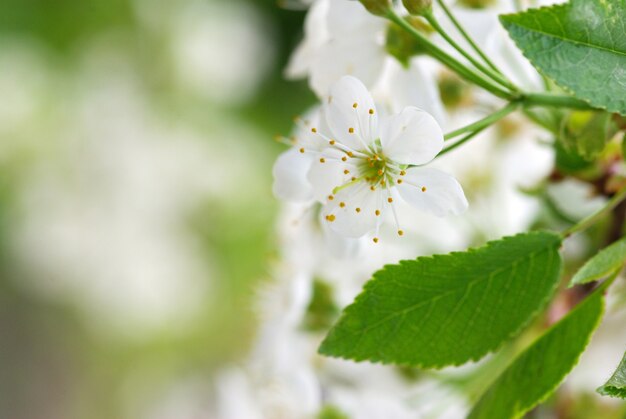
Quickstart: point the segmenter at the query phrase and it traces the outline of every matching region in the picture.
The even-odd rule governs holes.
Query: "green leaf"
[[[593,159],[599,155],[605,148],[610,139],[618,132],[617,126],[613,121],[612,114],[600,111],[575,111],[570,113],[564,121],[559,138],[566,148],[589,160]]]
[[[607,382],[607,383],[597,389],[597,392],[603,395],[625,399],[626,399],[626,352],[620,364],[617,368],[613,375]]]
[[[593,332],[599,324],[603,311],[603,297],[601,292],[596,292],[580,304],[523,352],[500,376],[490,387],[474,407],[468,417],[472,419],[518,418],[548,397],[556,388],[577,363]]]
[[[571,286],[593,282],[608,276],[618,269],[620,269],[626,260],[626,237],[625,237],[603,249],[590,259],[583,266],[574,276],[570,283]]]
[[[500,16],[501,22],[523,53],[539,71],[551,78],[558,84],[578,97],[587,101],[596,107],[626,115],[626,25],[626,0],[573,0],[566,4],[531,10],[521,13]]]
[[[426,367],[442,367],[448,365],[459,365],[471,360],[477,360],[494,350],[524,327],[545,304],[558,283],[561,261],[558,251],[561,241],[558,235],[548,232],[533,232],[493,241],[478,249],[430,257],[424,257],[387,266],[374,274],[374,278],[366,284],[364,290],[344,312],[339,321],[329,333],[319,349],[322,354],[350,359]]]

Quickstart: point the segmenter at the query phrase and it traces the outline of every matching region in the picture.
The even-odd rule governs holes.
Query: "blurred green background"
[[[221,368],[244,357],[254,334],[254,285],[265,279],[276,248],[272,233],[277,205],[271,194],[271,165],[282,147],[272,140],[276,133],[289,133],[292,117],[314,101],[304,82],[285,82],[281,75],[291,50],[301,38],[303,11],[279,9],[273,0],[4,0],[0,5],[0,326],[0,418],[163,418],[202,417],[189,410],[196,402],[185,403],[171,394],[197,394],[197,400],[210,405],[209,389],[212,376]]]

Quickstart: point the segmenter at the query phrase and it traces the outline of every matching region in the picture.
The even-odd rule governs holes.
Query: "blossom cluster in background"
[[[483,362],[435,372],[326,358],[316,353],[322,338],[375,271],[399,260],[464,249],[553,220],[553,204],[560,215],[578,220],[605,203],[602,197],[591,197],[590,185],[572,180],[541,183],[552,174],[555,157],[548,135],[519,116],[507,117],[463,146],[463,152],[441,155],[444,134],[488,115],[505,103],[466,82],[434,60],[415,51],[389,22],[371,15],[356,0],[236,0],[92,0],[89,7],[77,0],[55,2],[7,0],[0,13],[0,198],[0,416],[15,419],[296,419],[461,418],[486,386],[487,367],[500,366],[516,353],[513,347]],[[624,407],[589,392],[589,383],[605,380],[620,355],[610,342],[626,340],[624,302],[612,297],[608,308],[614,315],[601,326],[585,355],[566,383],[563,397],[579,396],[569,408],[553,401],[544,417],[621,417]],[[458,0],[450,3],[456,16],[499,67],[527,90],[542,90],[543,79],[513,46],[496,16],[519,7],[554,4],[548,0]],[[587,242],[574,238],[563,251],[575,258],[585,255]],[[457,53],[426,26],[419,29],[452,55]],[[546,197],[537,198],[538,187],[546,188]]]

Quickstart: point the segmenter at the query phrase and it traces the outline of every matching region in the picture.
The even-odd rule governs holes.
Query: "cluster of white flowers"
[[[308,77],[310,87],[318,96],[321,104],[297,119],[293,134],[279,139],[291,147],[279,157],[274,167],[274,194],[285,202],[278,226],[282,258],[274,270],[274,282],[260,293],[261,323],[254,354],[244,368],[226,371],[219,382],[217,417],[284,418],[331,417],[370,418],[460,418],[469,403],[447,377],[466,373],[466,369],[453,369],[425,377],[415,371],[323,358],[315,350],[340,308],[349,304],[374,271],[385,264],[420,255],[454,250],[526,229],[537,214],[538,204],[521,191],[548,175],[554,158],[551,149],[536,142],[540,132],[518,118],[509,117],[464,146],[464,152],[437,157],[444,145],[444,133],[475,121],[504,103],[467,85],[425,54],[409,56],[402,64],[388,53],[389,22],[368,13],[359,2],[347,0],[313,0],[305,20],[305,37],[293,55],[285,74],[291,78]],[[512,11],[513,1],[485,1],[485,9],[464,8],[462,0],[452,10],[498,65],[511,70],[516,82],[530,89],[540,87],[541,78],[515,51],[496,20],[497,12]],[[430,35],[433,42],[446,48],[436,35]],[[238,392],[237,401],[225,395]]]

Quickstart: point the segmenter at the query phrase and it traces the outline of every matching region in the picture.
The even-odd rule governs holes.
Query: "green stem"
[[[487,126],[483,126],[475,131],[470,133],[462,138],[456,142],[445,148],[436,156],[440,157],[455,149],[473,138],[483,131],[489,127]]]
[[[563,107],[582,110],[593,110],[595,108],[585,101],[571,96],[536,93],[525,93],[521,99],[526,107],[534,106]]]
[[[604,207],[567,229],[561,233],[562,238],[566,238],[576,233],[584,230],[595,224],[599,220],[604,217],[607,213],[611,211],[625,199],[626,199],[626,188],[624,188],[617,193],[606,203]]]
[[[443,11],[459,32],[472,48],[483,60],[490,68],[496,72],[501,75],[503,74],[497,67],[486,55],[474,41],[465,30],[453,14],[449,8],[445,4],[444,0],[438,0],[438,2]]]
[[[519,102],[512,102],[508,104],[508,105],[484,118],[466,126],[458,129],[447,134],[444,137],[445,140],[449,140],[467,132],[472,132],[477,130],[481,130],[493,124],[506,116],[516,110],[519,106]]]
[[[418,40],[427,53],[442,63],[465,79],[487,90],[498,97],[509,100],[517,97],[499,86],[484,78],[479,74],[468,68],[462,63],[441,49],[430,41],[405,20],[390,9],[387,14],[387,18],[391,21],[397,24],[413,36],[417,40]]]
[[[468,53],[449,36],[436,19],[432,12],[426,12],[423,16],[438,33],[455,49],[480,71],[484,74],[492,79],[496,82],[514,92],[519,91],[519,89],[500,74],[487,67],[486,67]]]

